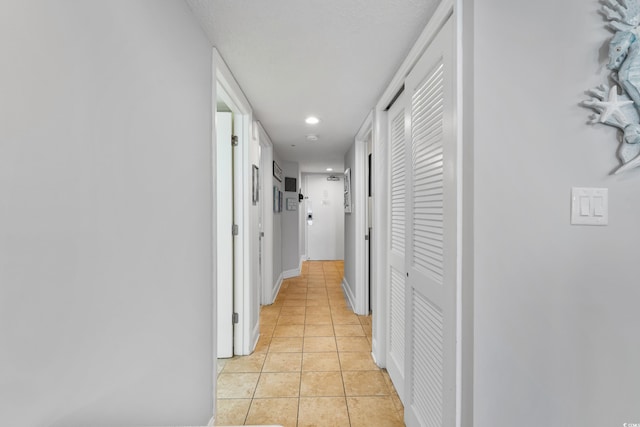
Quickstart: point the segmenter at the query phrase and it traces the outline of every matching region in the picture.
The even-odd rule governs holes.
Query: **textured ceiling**
[[[255,118],[261,122],[274,143],[275,149],[281,159],[300,162],[301,171],[312,172],[324,171],[327,166],[342,171],[344,154],[353,142],[356,133],[436,8],[439,0],[187,0],[211,41],[221,54],[253,106]],[[312,127],[303,121],[308,114],[320,117],[321,123]],[[318,134],[319,140],[311,143],[304,137],[309,134]]]

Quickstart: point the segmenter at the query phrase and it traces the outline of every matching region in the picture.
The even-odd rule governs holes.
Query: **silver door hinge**
[[[231,138],[232,147],[233,146],[238,146],[238,136],[234,135]]]
[[[233,224],[232,227],[232,234],[233,236],[237,236],[239,233],[239,229],[237,224]]]
[[[239,323],[239,317],[238,313],[233,313],[232,320],[233,323],[235,324]]]

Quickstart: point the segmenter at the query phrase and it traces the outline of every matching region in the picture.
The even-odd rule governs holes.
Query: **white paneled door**
[[[233,218],[233,159],[232,146],[230,142],[233,134],[233,118],[231,112],[216,112],[216,130],[217,134],[216,153],[216,163],[217,227],[216,231],[217,247],[217,358],[228,358],[233,357],[233,342],[234,338],[233,311],[234,306],[233,301],[233,238],[232,234]]]
[[[307,255],[309,260],[339,260],[344,259],[344,210],[343,206],[344,196],[344,187],[342,179],[338,180],[327,180],[328,175],[314,174],[305,175],[305,194],[306,198],[305,205],[305,213],[311,213],[311,218],[306,221],[307,243]],[[295,224],[282,224],[283,227],[297,226]]]
[[[457,144],[454,125],[455,109],[453,55],[454,49],[452,20],[450,18],[432,42],[405,81],[406,115],[410,130],[405,148],[406,186],[405,269],[406,273],[405,302],[405,419],[408,426],[455,426],[456,372],[456,307],[458,211],[457,204]]]

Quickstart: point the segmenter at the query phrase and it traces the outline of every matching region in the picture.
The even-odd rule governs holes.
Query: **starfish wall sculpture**
[[[617,174],[640,166],[640,0],[604,0],[601,12],[608,21],[608,27],[615,32],[609,43],[609,62],[607,67],[611,70],[610,78],[615,84],[610,87],[605,83],[586,92],[591,97],[580,104],[595,111],[590,118],[589,124],[595,124],[599,123],[618,128],[621,132],[620,146],[617,153],[622,165],[612,173]]]

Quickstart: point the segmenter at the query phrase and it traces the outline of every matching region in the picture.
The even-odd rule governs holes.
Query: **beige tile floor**
[[[303,263],[302,276],[285,280],[274,305],[262,307],[260,318],[261,337],[253,355],[219,361],[217,413],[216,425],[280,424],[286,427],[331,427],[371,427],[404,426],[402,405],[386,371],[378,368],[371,358],[371,316],[356,316],[347,305],[341,287],[343,272],[343,261],[311,261]]]

